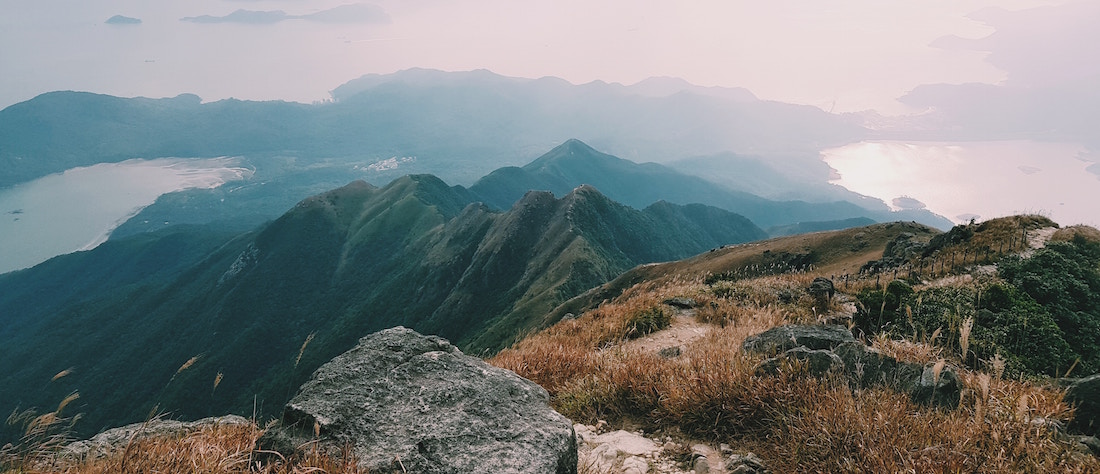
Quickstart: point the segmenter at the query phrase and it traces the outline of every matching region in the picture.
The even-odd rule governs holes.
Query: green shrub
[[[1049,315],[1076,357],[1080,357],[1080,362],[1075,374],[1090,374],[1100,371],[1100,244],[1081,238],[1075,238],[1070,242],[1050,242],[1045,248],[1037,250],[1030,258],[1008,257],[998,266],[1001,277],[1021,293],[1031,299]]]
[[[857,295],[861,308],[854,317],[854,324],[867,335],[875,334],[894,327],[905,318],[901,311],[907,301],[911,299],[914,293],[913,288],[903,280],[893,280],[883,290],[871,289],[864,289]]]
[[[627,323],[628,329],[626,334],[628,338],[634,339],[665,328],[669,327],[671,323],[671,312],[662,305],[655,305],[640,311],[633,315]]]

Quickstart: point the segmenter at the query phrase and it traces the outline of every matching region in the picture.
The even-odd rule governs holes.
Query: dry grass
[[[1100,461],[1058,440],[1043,420],[1067,421],[1072,415],[1058,390],[1025,382],[1000,379],[1004,362],[990,361],[991,374],[962,370],[959,376],[966,386],[959,408],[951,411],[912,404],[907,396],[885,389],[852,390],[842,378],[809,378],[799,365],[785,366],[778,376],[760,377],[753,372],[762,357],[741,352],[743,339],[789,321],[810,322],[821,315],[805,290],[814,276],[800,273],[705,285],[701,279],[670,279],[637,285],[576,319],[563,321],[518,343],[488,361],[537,382],[549,391],[555,408],[575,421],[590,423],[602,418],[614,425],[675,432],[714,444],[727,443],[762,456],[773,472],[1100,472]],[[9,458],[0,468],[2,473],[128,473],[132,472],[261,473],[358,472],[349,456],[326,457],[314,452],[294,460],[255,450],[262,430],[254,425],[208,427],[185,436],[135,440],[124,450],[102,458],[65,462],[43,450]],[[698,320],[713,323],[706,335],[688,344],[680,357],[669,359],[623,345],[634,328],[630,320],[672,297],[690,297],[699,302]],[[879,336],[870,343],[897,359],[925,364],[943,362],[946,350],[930,336],[922,342],[898,341]],[[40,424],[63,423],[64,402]]]
[[[1074,238],[1081,238],[1091,242],[1100,242],[1100,230],[1090,226],[1081,224],[1067,227],[1058,230],[1052,235],[1051,240],[1069,242],[1074,240]]]
[[[752,371],[761,358],[745,354],[739,349],[744,338],[788,321],[807,319],[804,304],[797,296],[785,302],[775,296],[807,286],[812,276],[800,275],[716,283],[717,288],[698,285],[679,288],[703,303],[698,318],[715,324],[704,337],[690,344],[679,358],[667,359],[648,353],[626,350],[617,344],[624,336],[622,324],[637,309],[661,300],[668,291],[653,287],[637,287],[572,321],[566,321],[530,337],[490,360],[493,364],[510,369],[548,388],[555,408],[576,421],[591,423],[598,419],[656,430],[667,430],[752,451],[765,458],[773,472],[1100,472],[1098,458],[1078,453],[1035,420],[1066,420],[1072,415],[1057,390],[965,370],[959,375],[966,385],[960,409],[949,411],[912,404],[906,395],[882,389],[852,391],[844,380],[810,378],[795,365],[775,377],[758,377]],[[933,363],[944,360],[943,349],[933,345],[877,338],[872,344],[885,352],[906,361]]]
[[[52,453],[42,453],[0,465],[0,473],[110,474],[143,473],[207,473],[211,474],[248,473],[272,474],[311,473],[355,473],[364,472],[357,468],[354,459],[346,455],[332,458],[313,451],[295,459],[287,459],[275,453],[256,450],[256,442],[264,431],[254,424],[231,425],[211,425],[181,436],[151,437],[131,440],[124,449],[115,451],[100,457],[91,457],[87,459],[71,459]]]

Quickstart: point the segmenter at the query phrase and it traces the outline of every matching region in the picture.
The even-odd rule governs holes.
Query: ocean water
[[[1089,154],[1084,147],[1076,144],[1013,140],[977,142],[921,142],[867,141],[822,151],[822,157],[837,173],[831,182],[858,193],[882,199],[896,209],[923,206],[958,223],[1024,213],[1043,214],[1064,226],[1076,224],[1100,225],[1100,157]]]
[[[227,182],[250,178],[254,171],[241,166],[241,159],[224,157],[201,159],[166,158],[147,160],[139,159],[72,169],[0,190],[0,273],[30,267],[57,255],[93,248],[107,240],[112,230],[166,193],[189,188],[214,188]]]

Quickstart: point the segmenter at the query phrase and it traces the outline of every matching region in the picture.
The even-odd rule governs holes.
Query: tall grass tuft
[[[974,318],[972,316],[966,318],[963,322],[960,328],[960,343],[961,357],[964,363],[966,362],[969,345],[969,341],[974,322]]]
[[[305,339],[303,343],[295,360],[294,367],[297,368],[303,355],[306,348],[315,337],[315,332],[311,332]]]
[[[51,378],[50,382],[54,382],[58,380],[71,374],[75,370],[74,366],[69,368],[61,371],[56,374]]]
[[[193,366],[202,356],[202,354],[194,356],[190,358],[181,365],[173,375],[170,381],[175,379],[179,375],[186,370]]]

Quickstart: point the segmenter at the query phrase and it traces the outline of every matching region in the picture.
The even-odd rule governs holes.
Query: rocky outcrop
[[[845,371],[855,387],[886,386],[908,394],[913,401],[919,403],[953,408],[957,407],[961,396],[962,384],[954,368],[944,365],[938,369],[933,366],[903,362],[859,342],[849,342],[836,347],[835,352],[845,364]]]
[[[775,357],[767,359],[756,367],[756,373],[763,375],[778,373],[784,365],[795,363],[802,364],[810,375],[821,376],[831,373],[839,373],[846,377],[854,388],[885,386],[908,394],[913,401],[918,403],[952,408],[957,407],[961,396],[962,385],[954,368],[944,365],[938,367],[902,362],[856,340],[846,327],[831,325],[785,325],[745,339],[743,350],[768,355],[783,351]]]
[[[107,430],[100,433],[89,439],[70,443],[61,450],[60,455],[65,458],[80,459],[93,459],[108,456],[116,452],[125,450],[127,445],[134,441],[150,438],[176,437],[181,438],[189,434],[205,428],[232,425],[250,425],[251,421],[237,415],[229,415],[220,417],[212,417],[190,422],[156,419],[141,423],[137,423]]]
[[[742,346],[745,351],[772,355],[802,346],[812,350],[832,349],[846,342],[856,341],[850,330],[845,327],[837,325],[796,325],[790,324],[776,327],[757,335],[746,338]]]
[[[830,301],[835,296],[835,289],[833,281],[827,278],[821,277],[816,277],[808,288],[808,293],[815,299],[815,307],[820,308],[819,312],[826,312]]]
[[[1070,430],[1091,435],[1100,434],[1100,374],[1076,380],[1066,391],[1064,399],[1070,405],[1076,407],[1075,415],[1069,426]]]
[[[813,350],[801,346],[790,349],[776,357],[767,359],[755,368],[755,372],[760,375],[776,375],[780,370],[784,363],[789,364],[796,361],[803,363],[809,374],[816,376],[824,376],[830,372],[845,369],[845,363],[833,352],[825,349]]]
[[[443,338],[422,335],[400,326],[366,336],[352,349],[320,367],[286,406],[280,425],[269,430],[260,441],[263,447],[291,454],[301,446],[316,446],[329,453],[349,446],[360,467],[373,472],[461,473],[470,472],[521,473],[577,473],[577,445],[571,422],[548,406],[549,395],[542,387],[507,370],[491,366],[477,358],[465,355]]]

